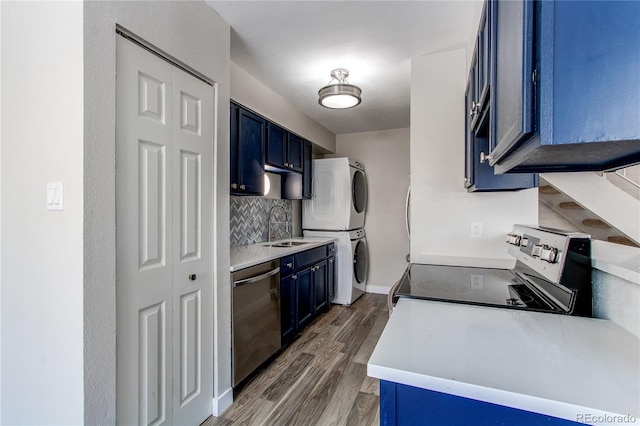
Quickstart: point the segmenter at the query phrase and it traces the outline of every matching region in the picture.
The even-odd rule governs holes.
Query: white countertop
[[[605,320],[422,300],[400,299],[368,363],[368,375],[376,378],[575,421],[577,413],[587,413],[594,416],[611,415],[633,415],[640,424],[640,339],[611,322]]]
[[[592,267],[618,277],[635,284],[640,285],[640,248],[632,247],[596,240],[592,240]]]
[[[327,244],[337,239],[335,238],[304,237],[280,240],[281,241],[297,241],[304,242],[307,244],[296,246],[283,248],[279,247],[268,247],[267,245],[276,243],[279,241],[266,242],[234,247],[230,251],[230,262],[231,266],[230,271],[233,272],[265,262],[277,259],[292,254]]]

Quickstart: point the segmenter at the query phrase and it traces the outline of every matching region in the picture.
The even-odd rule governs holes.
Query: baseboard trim
[[[228,390],[224,392],[221,396],[213,398],[213,416],[219,417],[222,413],[232,405],[233,401],[233,389],[229,388]]]
[[[387,295],[390,291],[390,287],[386,286],[372,285],[366,285],[366,293],[383,294]]]

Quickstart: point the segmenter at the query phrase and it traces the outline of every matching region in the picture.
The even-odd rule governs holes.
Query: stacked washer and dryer
[[[368,266],[368,253],[364,227],[367,204],[367,184],[363,164],[344,157],[313,160],[313,196],[311,200],[304,200],[302,205],[303,213],[302,224],[304,236],[329,237],[337,238],[336,247],[335,296],[331,303],[349,305],[365,292]]]

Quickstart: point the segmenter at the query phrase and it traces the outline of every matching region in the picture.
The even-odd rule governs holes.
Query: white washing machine
[[[346,305],[350,305],[365,292],[368,267],[368,254],[365,231],[364,229],[360,229],[349,231],[316,231],[304,230],[304,236],[315,237],[328,237],[337,238],[336,245],[335,278],[335,297],[330,303]]]
[[[365,223],[365,214],[367,206],[367,183],[363,165],[359,162],[344,157],[340,158],[317,159],[313,161],[313,199],[302,201],[303,211],[302,225],[303,229],[316,230],[353,230],[363,228]]]

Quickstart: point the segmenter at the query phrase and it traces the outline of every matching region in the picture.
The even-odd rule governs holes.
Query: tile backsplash
[[[292,228],[292,204],[290,200],[274,199],[259,197],[244,197],[230,196],[230,246],[232,247],[260,242],[264,242],[268,240],[268,229],[269,213],[274,206],[280,206],[285,209],[275,208],[272,213],[272,240],[276,240],[290,237]]]

